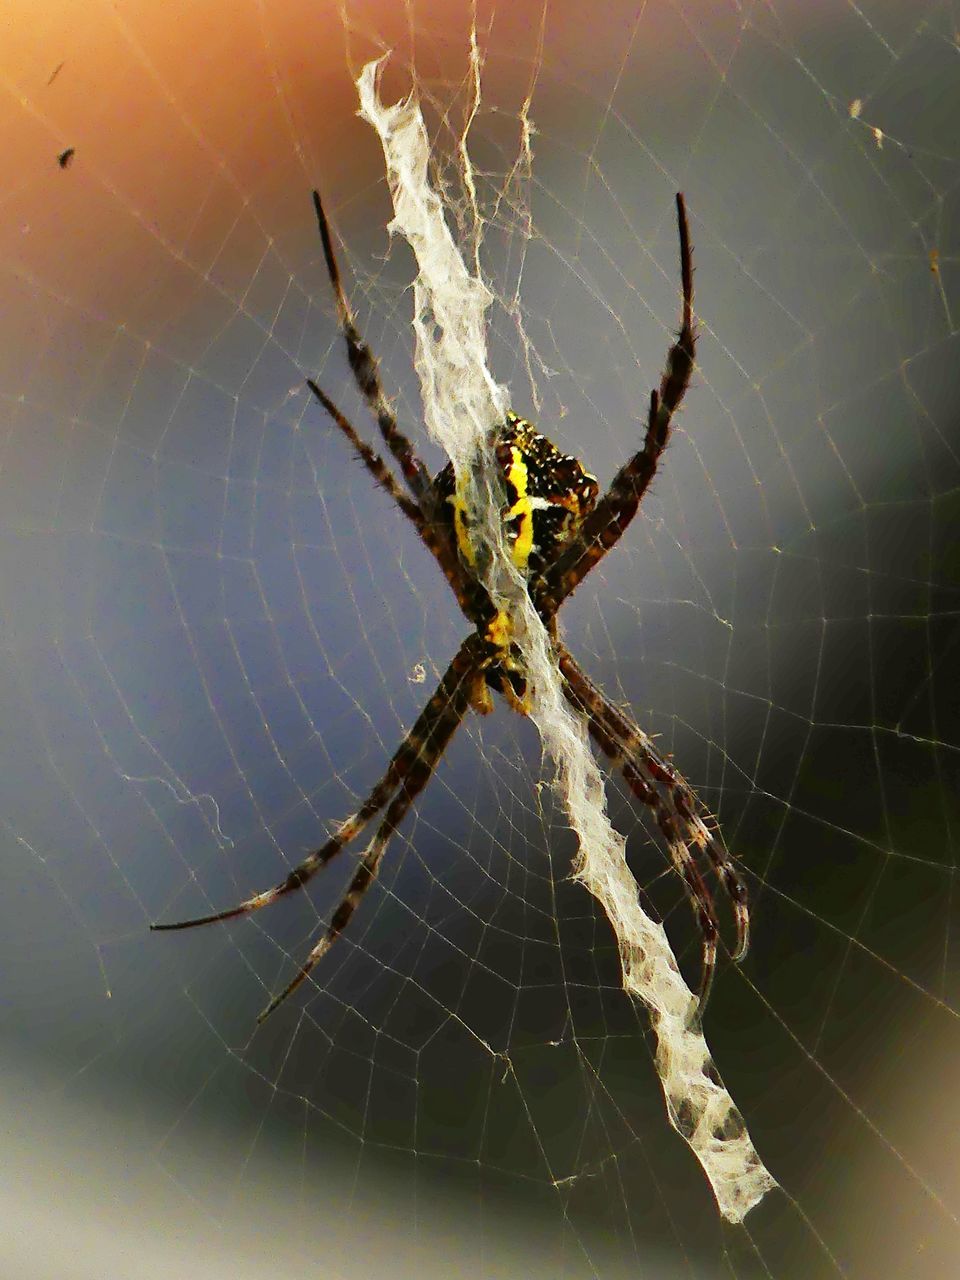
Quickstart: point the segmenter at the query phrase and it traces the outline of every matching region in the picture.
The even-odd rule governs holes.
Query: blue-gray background
[[[411,351],[411,254],[385,234],[390,211],[377,139],[356,116],[352,73],[388,48],[387,98],[418,84],[454,199],[470,14],[459,6],[191,6],[180,12],[58,6],[14,18],[3,69],[7,188],[1,205],[0,784],[3,1118],[0,1253],[9,1276],[202,1274],[552,1276],[948,1276],[958,1252],[957,786],[958,254],[957,14],[950,4],[673,4],[483,8],[475,19],[485,62],[483,108],[470,133],[492,286],[491,364],[515,405],[605,479],[636,443],[678,312],[674,191],[683,189],[691,212],[700,332],[698,370],[661,476],[635,527],[564,612],[568,638],[590,671],[655,733],[715,811],[752,889],[756,935],[743,969],[720,972],[706,1034],[763,1157],[783,1185],[738,1230],[722,1226],[696,1162],[666,1124],[643,1015],[621,996],[609,931],[585,892],[567,881],[572,841],[552,810],[533,730],[504,709],[461,733],[316,986],[251,1036],[256,1011],[292,970],[344,887],[349,861],[297,900],[225,929],[150,936],[147,923],[227,904],[278,879],[372,784],[464,630],[436,568],[303,392],[308,371],[368,430],[337,340],[308,194],[320,182],[343,244],[344,275],[405,427],[423,445]],[[698,951],[687,907],[643,818],[614,786],[610,804],[636,873],[695,980]],[[533,163],[523,161],[519,119],[529,94]]]

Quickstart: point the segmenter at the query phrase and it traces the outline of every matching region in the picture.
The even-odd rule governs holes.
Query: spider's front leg
[[[660,458],[668,443],[673,417],[689,385],[695,358],[695,334],[693,322],[693,279],[692,256],[684,197],[678,192],[676,199],[679,232],[682,292],[681,321],[677,339],[670,349],[659,389],[651,392],[644,446],[619,469],[607,491],[581,525],[577,535],[544,573],[537,591],[537,606],[543,617],[551,617],[590,571],[617,542],[633,518],[655,475]]]
[[[421,506],[430,495],[431,478],[425,466],[417,456],[409,440],[399,429],[396,418],[383,390],[376,359],[358,330],[353,313],[342,286],[329,226],[319,192],[315,189],[312,194],[328,274],[335,297],[339,325],[346,344],[349,364],[356,383],[378,424],[383,439],[400,466],[410,490]]]
[[[403,513],[413,522],[422,540],[434,557],[452,589],[465,616],[472,622],[476,622],[468,588],[453,540],[443,521],[438,519],[436,493],[428,471],[399,427],[382,387],[376,358],[360,334],[341,282],[330,230],[319,192],[314,189],[313,198],[328,273],[335,298],[339,325],[346,344],[349,364],[357,386],[377,420],[381,435],[400,466],[413,500],[405,495],[379,455],[363,441],[351,423],[313,378],[307,378],[307,384],[312,394],[352,445],[375,481],[389,493]]]
[[[470,621],[474,621],[474,614],[467,585],[455,546],[447,528],[436,520],[434,512],[435,504],[433,490],[425,497],[423,507],[402,491],[397,480],[386,466],[382,458],[359,435],[352,424],[313,379],[307,378],[307,385],[312,394],[350,443],[374,480],[391,496],[398,507],[413,524],[423,542],[434,557],[452,589],[463,612]]]

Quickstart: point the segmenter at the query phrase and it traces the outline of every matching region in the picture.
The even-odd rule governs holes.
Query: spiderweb
[[[4,1249],[17,1275],[204,1274],[683,1276],[951,1276],[958,1252],[957,1017],[957,415],[957,10],[950,4],[655,4],[591,9],[534,5],[397,11],[309,6],[22,12],[4,52],[3,346],[0,535],[3,762]],[[375,439],[344,362],[308,195],[320,184],[338,234],[345,284],[402,422],[433,469],[444,459],[426,435],[414,358],[413,255],[384,229],[393,214],[377,135],[356,114],[359,69],[384,53],[382,101],[416,91],[433,148],[430,175],[463,258],[488,282],[488,366],[512,404],[606,481],[638,440],[678,314],[674,191],[686,192],[697,268],[698,368],[659,477],[629,533],[561,612],[566,641],[593,677],[653,734],[711,807],[750,887],[755,937],[742,967],[722,966],[703,1031],[774,1187],[738,1226],[724,1221],[697,1163],[666,1121],[648,1012],[624,994],[618,946],[602,910],[571,876],[578,847],[535,727],[508,712],[468,720],[390,850],[379,881],[307,990],[251,1034],[264,999],[290,977],[343,891],[356,854],[274,909],[225,927],[151,938],[147,922],[226,905],[274,882],[364,797],[466,632],[445,582],[304,391],[308,373]],[[606,778],[608,812],[651,918],[660,918],[687,982],[698,981],[699,937],[654,829],[614,778]],[[475,102],[471,33],[482,61],[483,95]]]

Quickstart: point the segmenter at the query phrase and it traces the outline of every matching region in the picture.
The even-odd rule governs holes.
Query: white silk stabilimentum
[[[491,425],[503,419],[509,398],[487,370],[485,313],[493,298],[481,279],[470,274],[451,235],[440,199],[428,178],[429,140],[415,96],[388,108],[381,103],[377,86],[378,62],[370,62],[357,79],[362,115],[381,136],[395,215],[389,229],[406,237],[420,267],[415,286],[416,369],[420,378],[427,430],[452,459],[465,488],[485,583],[496,606],[508,614],[525,663],[532,717],[554,770],[554,785],[580,843],[574,875],[603,906],[619,944],[624,989],[646,1005],[657,1040],[656,1062],[671,1124],[687,1141],[704,1168],[724,1218],[737,1223],[776,1183],[758,1157],[741,1115],[719,1077],[696,1017],[696,1000],[682,978],[663,927],[644,913],[626,860],[624,838],[613,829],[607,816],[603,779],[589,745],[586,727],[565,701],[549,637],[505,548],[500,513],[500,488],[486,439]],[[473,189],[465,136],[460,151],[468,191]],[[475,109],[479,99],[479,58],[473,46]]]

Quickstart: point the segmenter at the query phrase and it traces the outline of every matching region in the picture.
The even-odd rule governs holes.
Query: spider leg
[[[627,754],[622,744],[602,717],[598,708],[590,704],[580,691],[567,684],[564,691],[574,707],[586,716],[589,732],[603,752],[620,771],[631,790],[640,801],[652,809],[667,846],[674,869],[684,882],[702,936],[701,981],[698,996],[700,1011],[704,1009],[711,988],[715,971],[719,925],[712,896],[670,810],[657,790],[643,774],[638,765]]]
[[[422,788],[439,757],[434,751],[434,739],[454,715],[453,729],[462,717],[480,665],[485,660],[474,633],[461,646],[428,702],[392,758],[385,772],[358,810],[341,824],[338,831],[320,848],[311,852],[278,884],[222,911],[178,922],[150,924],[151,931],[170,931],[192,928],[249,914],[273,903],[286,894],[300,888],[360,834],[400,787],[407,788],[411,779],[421,777],[423,755],[432,760],[431,769],[416,788]],[[442,743],[449,740],[451,728]]]
[[[712,896],[697,866],[692,849],[703,848],[730,899],[737,927],[737,946],[732,958],[737,962],[746,954],[749,938],[749,911],[745,886],[725,849],[700,815],[698,801],[691,787],[624,712],[612,704],[585,674],[567,650],[558,645],[558,663],[564,683],[564,692],[571,704],[587,716],[589,729],[599,746],[620,769],[634,794],[652,809],[669,848],[674,865],[685,881],[703,936],[703,972],[700,995],[701,1007],[706,1001],[713,975],[719,929]]]
[[[749,944],[749,909],[747,889],[729,854],[702,816],[700,803],[693,789],[674,766],[660,753],[655,744],[624,712],[613,704],[582,670],[571,654],[562,645],[558,647],[558,662],[565,680],[591,698],[593,705],[603,712],[604,721],[608,724],[631,758],[642,762],[652,779],[663,787],[680,822],[688,827],[692,842],[705,851],[732,904],[737,928],[737,945],[732,957],[737,962],[746,955]]]
[[[357,385],[376,419],[384,441],[399,464],[410,491],[420,503],[430,495],[432,479],[424,465],[416,455],[410,442],[400,430],[383,390],[375,357],[361,336],[342,286],[333,246],[332,237],[319,192],[315,189],[312,194],[327,270],[334,293],[339,325],[345,339],[350,367]]]
[[[257,1019],[259,1025],[303,982],[345,929],[366,892],[377,877],[382,860],[390,840],[408,811],[433,774],[439,761],[468,708],[470,681],[460,683],[455,693],[433,720],[429,734],[422,741],[417,755],[386,812],[324,934],[312,949],[297,973],[284,989],[273,997]]]
[[[551,615],[620,538],[634,516],[656,472],[660,458],[668,443],[673,417],[689,385],[695,357],[695,334],[693,324],[693,279],[691,246],[684,198],[680,192],[676,198],[679,233],[682,288],[681,321],[677,339],[669,350],[659,389],[651,391],[646,433],[642,449],[630,458],[615,475],[608,490],[585,519],[576,537],[544,573],[537,602],[542,614]]]
[[[581,704],[575,703],[587,716],[589,731],[604,753],[621,772],[630,789],[638,799],[652,809],[667,846],[674,869],[683,881],[702,937],[701,979],[698,995],[700,1011],[705,1008],[715,974],[719,929],[713,898],[687,843],[678,829],[678,824],[662,797],[644,776],[638,765],[627,756],[623,746],[597,716]]]
[[[348,420],[313,379],[307,377],[306,382],[311,392],[323,407],[329,416],[353,446],[358,456],[376,481],[394,500],[402,512],[410,519],[422,536],[425,523],[424,517],[419,504],[403,492],[394,476],[388,469],[381,456],[362,439]]]
[[[382,459],[359,435],[351,423],[313,379],[307,378],[307,384],[311,392],[351,444],[374,479],[394,500],[400,509],[414,525],[427,548],[433,554],[456,596],[462,610],[471,621],[475,621],[470,605],[459,559],[451,539],[444,528],[426,517],[419,504],[404,493]]]

